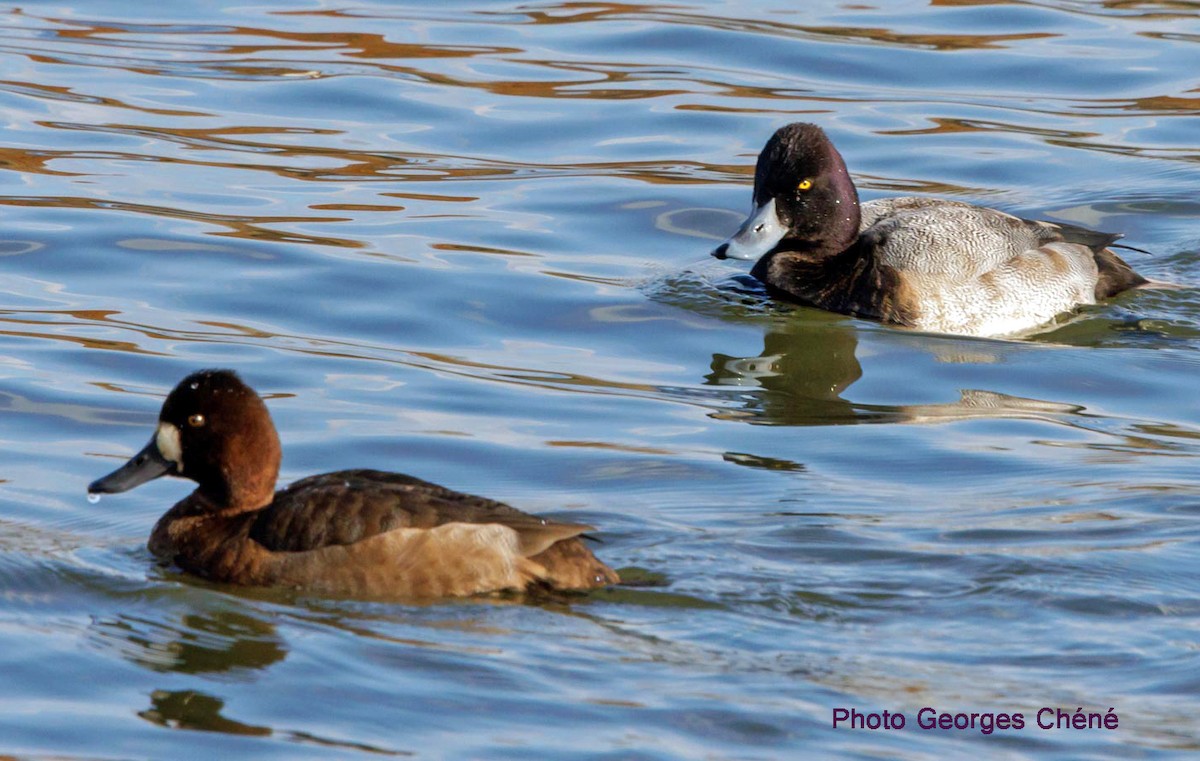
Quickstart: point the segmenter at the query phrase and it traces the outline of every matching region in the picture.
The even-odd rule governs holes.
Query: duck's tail
[[[1124,291],[1145,286],[1149,281],[1138,273],[1122,259],[1106,247],[1098,250],[1093,249],[1093,254],[1098,270],[1098,276],[1095,286],[1095,299],[1099,301],[1109,298]]]

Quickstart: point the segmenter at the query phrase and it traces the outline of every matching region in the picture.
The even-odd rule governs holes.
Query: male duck
[[[395,598],[422,598],[543,589],[588,589],[619,582],[617,574],[593,555],[580,537],[592,527],[537,518],[502,503],[456,492],[409,476],[370,470],[348,470],[307,477],[278,492],[274,491],[282,452],[277,433],[263,400],[231,370],[205,370],[184,378],[164,401],[155,436],[125,465],[88,486],[89,493],[118,493],[167,474],[193,479],[200,486],[158,520],[149,540],[149,550],[162,561],[213,581],[253,586],[283,586],[322,594]]]
[[[862,316],[926,331],[985,336],[1011,335],[1042,326],[1057,314],[1148,283],[1107,247],[1121,236],[1068,225],[1022,219],[999,211],[955,201],[918,197],[880,199],[861,204],[842,157],[822,130],[813,124],[794,123],[777,130],[760,153],[756,166],[752,214],[739,230],[711,253],[717,258],[758,259],[751,272],[772,294],[836,312]]]

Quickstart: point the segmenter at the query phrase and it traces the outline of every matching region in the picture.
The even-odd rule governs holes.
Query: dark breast
[[[890,267],[879,264],[870,253],[868,245],[861,239],[845,251],[831,256],[815,259],[800,251],[782,251],[760,260],[751,273],[765,284],[771,294],[837,313],[867,317],[898,325],[912,325],[916,314],[914,300],[900,274]]]
[[[545,522],[502,503],[458,492],[405,475],[369,470],[347,470],[305,478],[276,493],[273,503],[261,511],[250,530],[250,538],[272,551],[306,551],[334,545],[350,545],[381,533],[400,528],[431,528],[451,522],[480,523],[498,523],[519,528],[536,526]]]

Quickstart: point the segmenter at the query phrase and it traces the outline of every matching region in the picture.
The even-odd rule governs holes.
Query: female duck
[[[587,589],[619,582],[617,574],[593,555],[580,538],[591,526],[538,519],[499,502],[464,494],[404,475],[368,470],[349,470],[308,477],[281,491],[274,492],[281,456],[279,439],[265,404],[236,374],[226,369],[194,372],[178,384],[164,402],[155,435],[126,465],[89,485],[89,493],[120,493],[163,475],[183,476],[199,483],[197,490],[169,510],[157,523],[148,542],[151,552],[162,561],[213,581],[254,586],[283,586],[323,594],[395,598],[421,598],[542,589]]]
[[[986,336],[1010,335],[1040,327],[1058,314],[1148,283],[1106,247],[1122,236],[1067,225],[1021,219],[999,211],[960,202],[920,197],[891,198],[861,203],[842,158],[821,128],[800,122],[780,128],[767,143],[756,162],[753,215],[712,254],[718,258],[758,259],[751,272],[774,294],[835,312],[862,316],[926,331]]]

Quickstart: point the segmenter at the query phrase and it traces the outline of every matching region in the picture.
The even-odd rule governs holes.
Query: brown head
[[[857,239],[861,218],[857,193],[841,156],[821,128],[808,123],[794,123],[781,128],[768,140],[757,160],[752,215],[731,238],[713,251],[715,257],[753,260],[783,250],[806,253],[815,258],[834,255],[847,249]]]
[[[281,458],[281,448],[275,428],[265,405],[256,393],[231,370],[205,370],[191,374],[179,383],[164,402],[155,434],[147,445],[124,466],[88,486],[89,493],[119,493],[166,474],[187,478],[199,483],[197,491],[218,509],[246,510],[260,507],[272,501]]]

